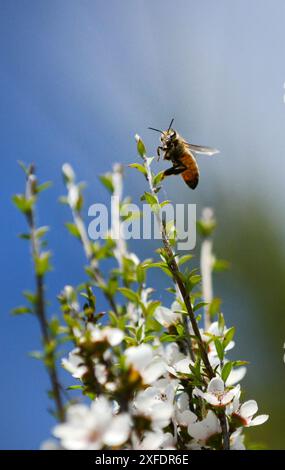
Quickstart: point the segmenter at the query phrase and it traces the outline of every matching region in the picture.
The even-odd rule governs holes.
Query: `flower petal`
[[[258,410],[257,402],[254,400],[250,400],[246,402],[240,407],[239,413],[242,418],[247,419],[253,416]]]
[[[207,392],[216,394],[217,393],[223,393],[224,391],[224,383],[222,379],[218,377],[214,377],[210,382],[208,385]]]

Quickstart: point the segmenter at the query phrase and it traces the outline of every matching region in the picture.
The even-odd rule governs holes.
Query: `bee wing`
[[[187,142],[184,143],[189,147],[189,149],[195,152],[196,153],[203,154],[211,156],[216,154],[219,153],[219,150],[210,147],[204,146],[202,146],[191,144]]]

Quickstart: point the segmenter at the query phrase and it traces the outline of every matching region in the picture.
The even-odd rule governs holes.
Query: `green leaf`
[[[249,363],[249,361],[246,361],[238,360],[236,361],[232,361],[233,368],[234,367],[238,367],[246,365],[250,364]]]
[[[123,287],[119,288],[118,287],[118,291],[125,297],[131,301],[135,303],[138,303],[140,299],[137,293],[132,291],[131,289]]]
[[[11,313],[15,316],[20,315],[33,313],[31,309],[29,307],[25,306],[20,306],[15,308],[14,308]]]
[[[219,357],[220,361],[223,361],[224,357],[224,347],[220,340],[217,337],[214,341],[214,342],[218,357]]]
[[[31,357],[38,360],[42,360],[44,359],[44,355],[42,351],[32,351],[28,353],[30,357]]]
[[[146,155],[146,149],[144,144],[142,140],[139,136],[136,136],[137,144],[137,150],[139,154],[142,158]]]
[[[37,239],[41,238],[49,231],[49,227],[47,226],[43,226],[38,228],[37,228],[35,232],[35,235]]]
[[[227,362],[224,366],[222,370],[221,376],[223,381],[224,381],[225,383],[228,378],[232,370],[232,362]]]
[[[75,237],[79,239],[81,238],[80,233],[77,227],[74,223],[68,222],[66,222],[65,225],[70,234]]]
[[[179,265],[180,266],[184,264],[193,258],[193,255],[191,254],[187,254],[182,256],[177,260]]]
[[[223,343],[225,349],[227,346],[233,338],[235,334],[235,327],[231,327],[226,333],[224,337],[224,340]]]
[[[179,324],[177,326],[176,324],[176,329],[178,334],[180,337],[184,336],[185,332],[184,334],[184,329],[183,325]]]
[[[128,165],[130,168],[134,168],[138,170],[140,172],[146,176],[147,176],[147,171],[145,167],[141,164],[137,163],[133,163]]]
[[[216,314],[220,312],[221,303],[221,299],[219,298],[214,298],[210,304],[209,307],[209,313],[211,317],[215,316]]]
[[[206,222],[207,221],[199,220],[197,222],[197,229],[201,236],[206,237],[207,237],[211,236],[216,227],[216,221],[213,219]]]
[[[106,173],[106,174],[99,176],[99,178],[101,182],[111,194],[114,192],[114,188],[113,181],[112,173]]]
[[[173,335],[165,334],[161,336],[160,341],[163,342],[175,342],[177,340],[177,336],[175,335]]]
[[[224,331],[225,323],[224,317],[222,313],[219,313],[218,318],[218,326],[219,330],[223,332]]]
[[[207,305],[209,304],[206,302],[200,302],[196,304],[193,308],[193,312],[194,312]]]
[[[213,267],[213,271],[217,272],[221,272],[229,269],[230,267],[230,263],[226,260],[220,259],[216,259],[214,262]]]
[[[150,193],[149,192],[145,192],[144,195],[144,201],[145,199],[147,203],[152,206],[157,206],[159,205],[157,197]]]
[[[166,200],[160,203],[160,207],[162,208],[170,204],[172,202],[170,200]]]
[[[47,189],[52,186],[52,182],[50,181],[46,181],[48,182],[45,182],[37,186],[36,191],[36,193],[39,193]]]
[[[43,252],[36,258],[35,259],[35,267],[36,273],[38,276],[42,276],[47,272],[51,270],[50,260],[51,254],[50,252]]]
[[[28,198],[28,199],[22,194],[17,194],[12,197],[12,200],[15,205],[21,212],[25,213],[29,212],[32,208],[35,202],[35,197]]]
[[[67,390],[83,390],[84,388],[84,386],[80,385],[73,385],[68,387],[67,386]]]
[[[20,235],[19,233],[19,238],[26,240],[30,240],[31,239],[31,235],[28,233],[21,233]]]
[[[33,305],[35,305],[37,302],[37,295],[32,292],[28,291],[24,291],[23,294],[24,297]]]
[[[17,162],[22,169],[27,176],[29,173],[29,169],[23,162],[18,160]]]
[[[154,301],[150,302],[147,306],[146,311],[147,316],[152,316],[157,307],[161,305],[161,302],[159,301]]]
[[[162,171],[160,172],[153,177],[153,185],[156,186],[164,179],[164,171]]]
[[[151,342],[155,339],[155,336],[151,335],[147,335],[149,336],[145,336],[143,340],[144,343]]]
[[[136,338],[139,343],[142,339],[143,332],[144,326],[144,324],[140,324],[142,325],[137,329],[136,334]]]
[[[139,264],[136,269],[137,282],[140,284],[144,283],[146,279],[146,272],[144,268]]]

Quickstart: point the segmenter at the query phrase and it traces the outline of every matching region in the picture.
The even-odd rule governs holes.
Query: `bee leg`
[[[158,148],[157,146],[157,152],[158,160],[159,162],[160,154],[161,149],[163,152],[163,147],[159,146]]]
[[[180,165],[178,166],[174,166],[164,171],[164,177],[172,175],[176,175],[180,174],[184,172],[186,168],[184,165]]]

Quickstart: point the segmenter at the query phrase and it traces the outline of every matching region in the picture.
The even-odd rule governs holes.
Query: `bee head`
[[[177,132],[173,129],[171,128],[167,130],[162,132],[161,135],[160,139],[163,146],[169,146],[175,141],[177,137]]]

